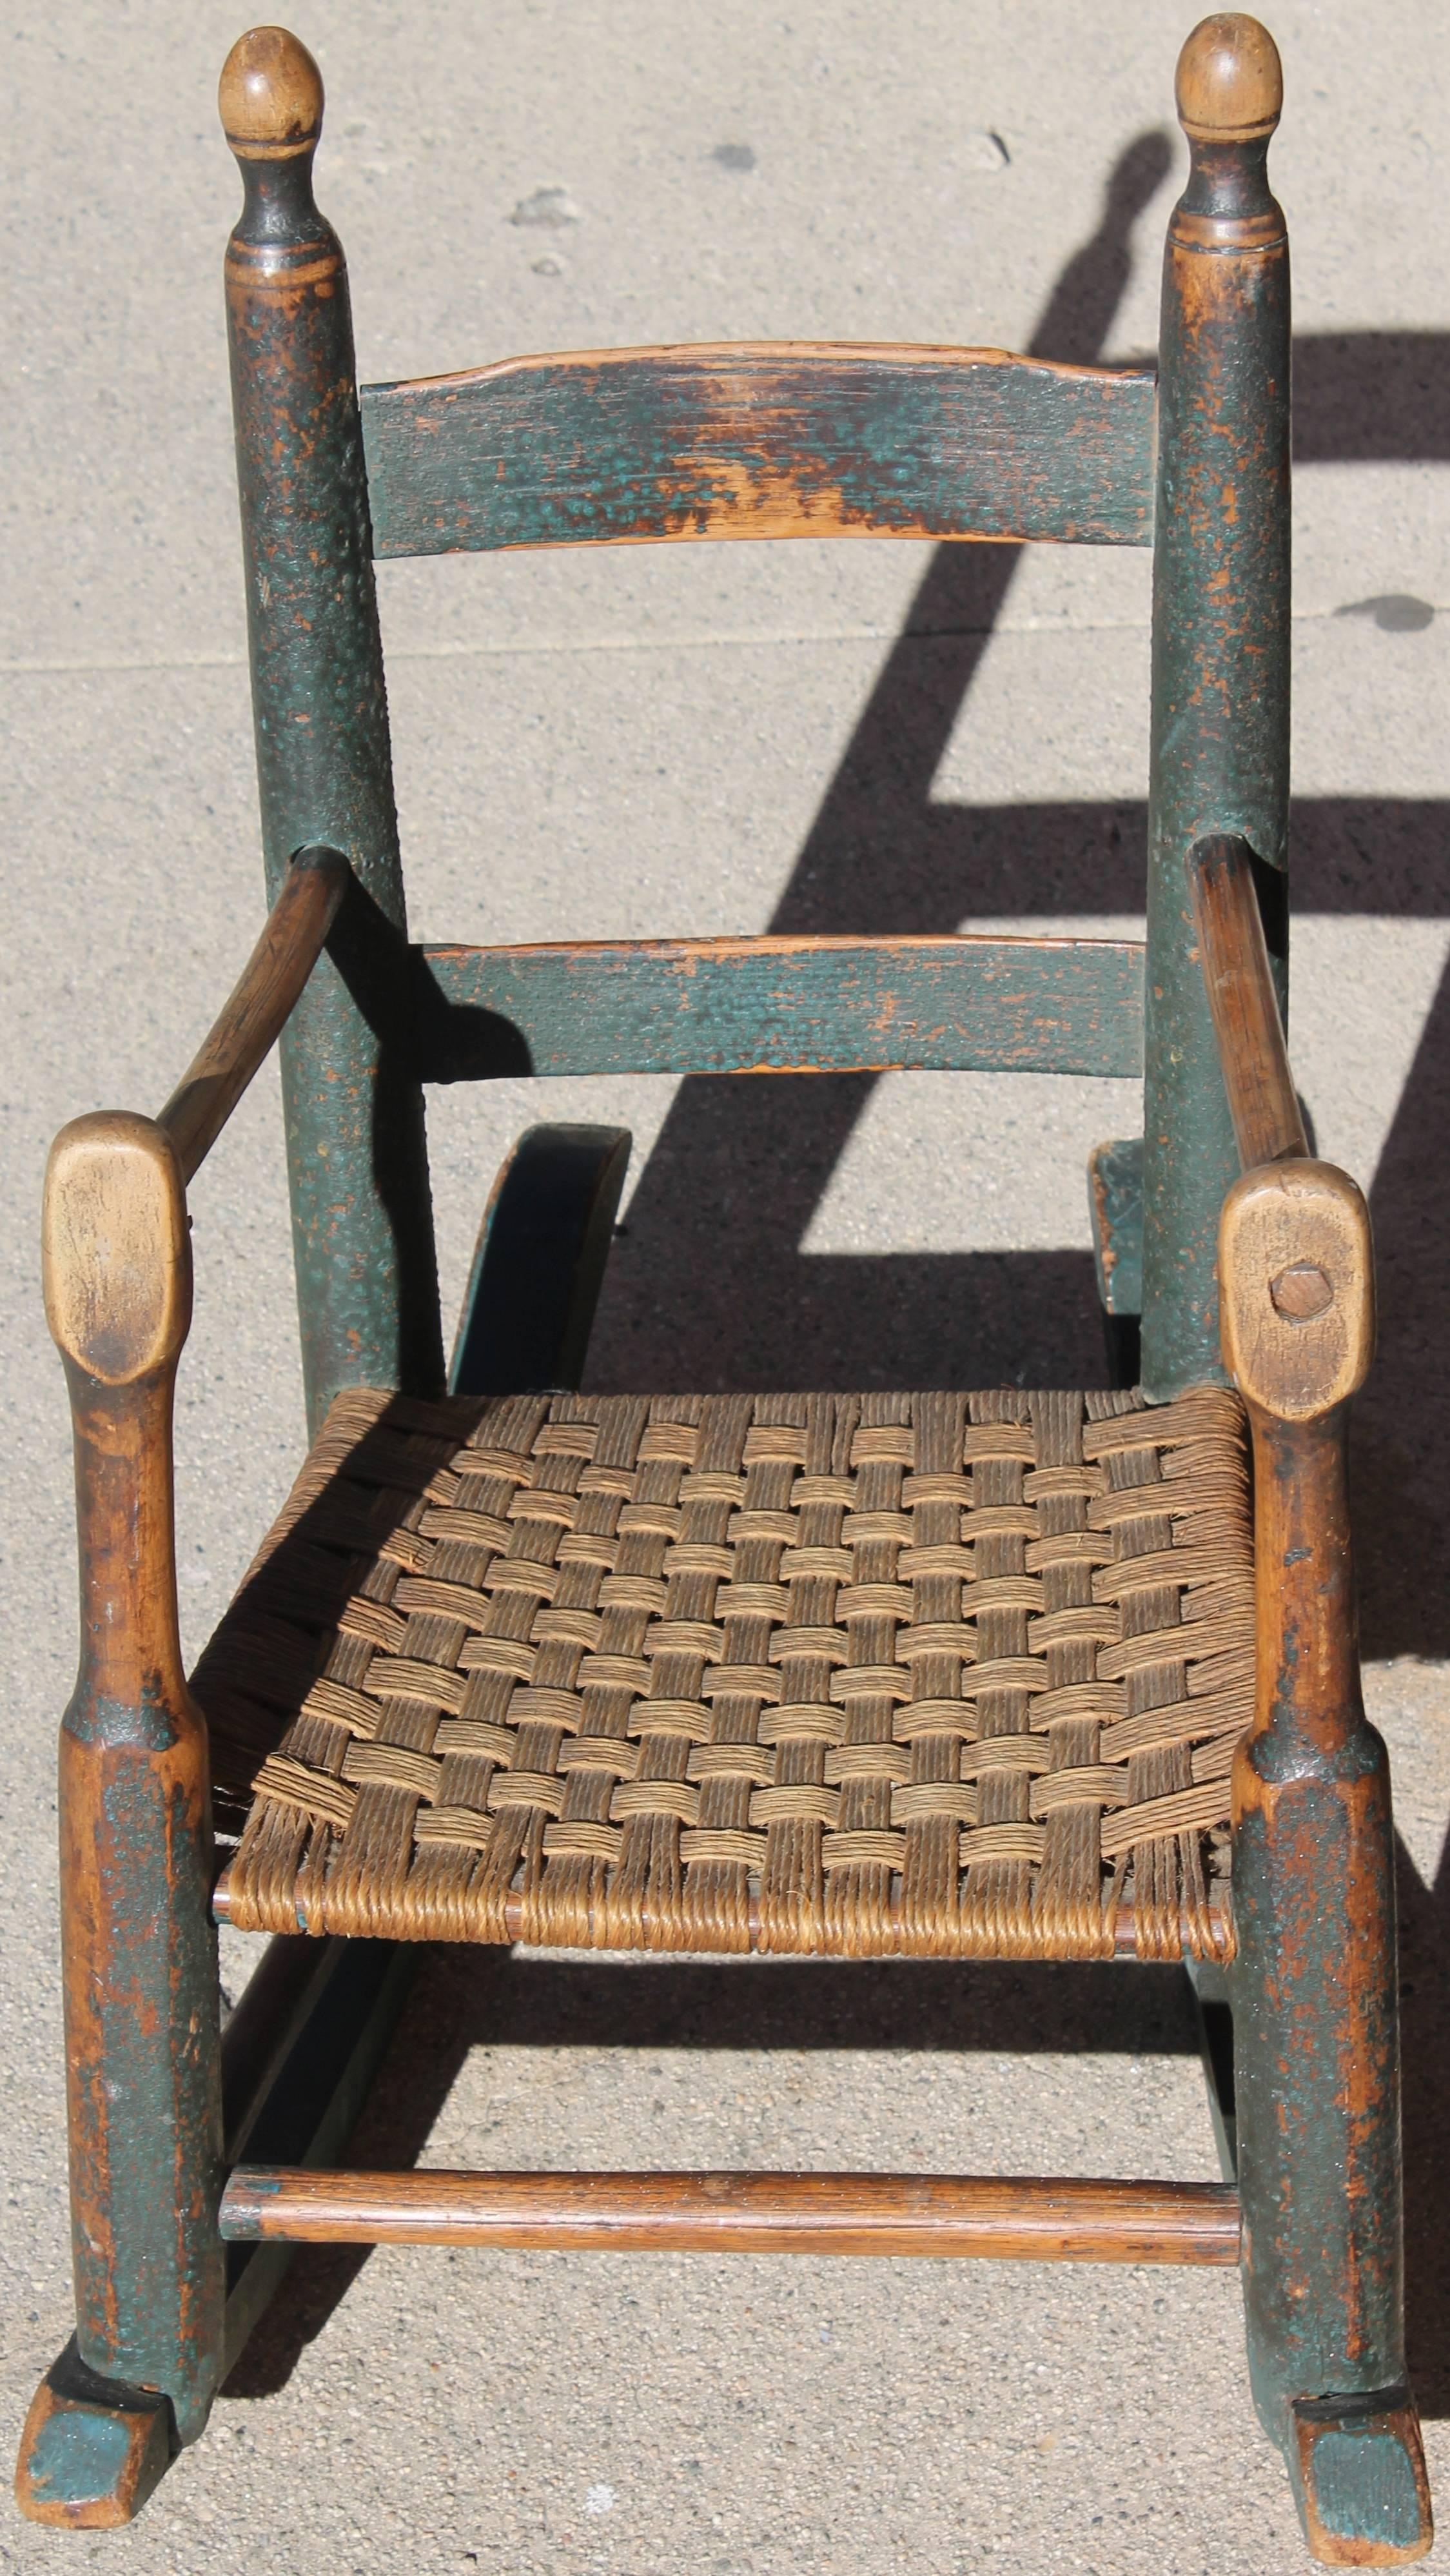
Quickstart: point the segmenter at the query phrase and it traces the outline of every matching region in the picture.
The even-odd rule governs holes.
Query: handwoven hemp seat
[[[600,1398],[562,1394],[422,1404],[365,1390],[338,1396],[281,1519],[193,1680],[211,1722],[216,1791],[256,1789],[227,1890],[230,1921],[250,1929],[653,1948],[1052,1958],[1228,1956],[1228,1774],[1254,1699],[1253,1570],[1245,1431],[1235,1395],[1206,1387],[1152,1411],[1125,1394]]]
[[[1191,170],[1168,227],[1159,368],[1066,366],[991,350],[802,344],[577,353],[360,388],[341,248],[311,194],[323,90],[311,56],[277,28],[243,36],[222,74],[222,119],[246,187],[226,273],[269,918],[239,985],[159,1116],[100,1112],[61,1131],[46,1175],[44,1293],[72,1398],[81,1581],[81,1673],[61,1730],[59,1818],[76,2334],[40,2385],[23,2432],[16,2493],[33,2519],[82,2527],[127,2521],[207,2413],[298,2240],[1237,2264],[1256,2409],[1285,2458],[1310,2550],[1325,2564],[1400,2564],[1430,2546],[1430,2501],[1405,2359],[1393,1844],[1387,1759],[1360,1699],[1345,1474],[1348,1409],[1373,1353],[1369,1220],[1354,1182],[1310,1154],[1286,1053],[1290,358],[1286,229],[1265,174],[1283,86],[1273,41],[1249,18],[1196,28],[1177,68]],[[1147,939],[792,938],[410,947],[394,810],[374,559],[455,551],[771,535],[1086,542],[1153,550]],[[338,2164],[423,1939],[799,1956],[1185,1961],[1200,2016],[1223,2181],[870,2173],[356,2173]],[[538,1126],[515,1147],[485,1212],[452,1359],[444,1362],[423,1121],[425,1083],[513,1075],[912,1070],[1142,1076],[1143,1137],[1101,1146],[1089,1174],[1098,1263],[1122,1383],[1079,1392],[583,1393],[585,1353],[630,1142],[616,1127]],[[262,1058],[280,1040],[309,1448],[290,1499],[188,1682],[176,1615],[171,1404],[192,1303],[187,1187]],[[221,2036],[214,1921],[275,1935]]]

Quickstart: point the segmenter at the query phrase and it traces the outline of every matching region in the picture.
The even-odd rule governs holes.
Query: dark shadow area
[[[461,1946],[426,1949],[401,2023],[345,2160],[354,2169],[403,2169],[417,2163],[469,2052],[480,2047],[614,2046],[637,2049],[912,2051],[993,2054],[1197,2054],[1197,2036],[1187,1980],[1176,1968],[894,1961],[576,1962]],[[233,2398],[263,2398],[283,2386],[368,2259],[370,2248],[299,2247],[287,2276],[226,2383]],[[676,2163],[667,2137],[652,2135],[638,2151],[643,2165]],[[541,2167],[558,2161],[543,2135],[536,2156]],[[890,2140],[882,2138],[879,2162],[892,2164]]]
[[[1438,461],[1450,460],[1450,339],[1445,334],[1405,330],[1303,335],[1294,341],[1294,456],[1296,463]]]
[[[190,1684],[208,1718],[214,1822],[220,1836],[238,1836],[250,1810],[252,1782],[264,1758],[276,1749],[317,1671],[317,1640],[332,1628],[356,1588],[360,1568],[379,1541],[376,1516],[368,1510],[374,1493],[385,1494],[390,1512],[419,1501],[451,1443],[420,1435],[411,1399],[395,1398],[350,1451],[345,1481],[337,1479],[297,1515],[285,1536],[249,1575],[190,1674]],[[481,1401],[457,1398],[450,1425],[477,1422]],[[351,1516],[339,1502],[339,1486],[351,1498]]]
[[[329,934],[326,955],[379,1045],[372,1081],[372,1177],[391,1234],[398,1295],[398,1374],[395,1382],[442,1392],[444,1376],[431,1196],[428,1182],[423,1094],[415,1069],[408,945],[355,875]],[[353,1028],[328,1027],[328,985],[318,977],[307,1007],[321,1040],[311,1063],[296,1042],[298,1023],[282,1034],[283,1059],[301,1073],[296,1089],[308,1106],[289,1115],[289,1147],[296,1131],[316,1147],[311,1088],[326,1102],[321,1134],[339,1133],[334,1100],[328,1100],[328,1083],[345,1066],[365,1099],[368,1071]],[[309,1247],[311,1262],[327,1259],[327,1244],[322,1240]],[[331,1067],[330,1076],[319,1080],[318,1065]]]
[[[492,1950],[439,1947],[422,1952],[410,2001],[345,2160],[358,2169],[402,2169],[425,2157],[431,2131],[470,2051],[486,2047],[616,2046],[641,2050],[896,2050],[977,2054],[1197,2054],[1197,2039],[1188,1982],[1178,1969],[1118,1965],[1045,1967],[1013,1963],[753,1961],[747,1963],[570,1961]],[[1443,2142],[1450,2116],[1450,1993],[1442,1970],[1450,1924],[1450,1853],[1428,1890],[1401,1846],[1399,1872],[1403,2022],[1409,2364],[1423,2414],[1450,2415],[1450,2352],[1443,2325],[1450,2302],[1450,2233],[1441,2186]],[[285,2384],[306,2346],[318,2336],[370,2254],[365,2247],[303,2247],[226,2385],[232,2398],[266,2397]],[[651,2138],[639,2161],[671,2164],[669,2138]],[[536,2159],[544,2167],[557,2159],[541,2136]],[[891,2144],[883,2138],[878,2161],[891,2165]]]

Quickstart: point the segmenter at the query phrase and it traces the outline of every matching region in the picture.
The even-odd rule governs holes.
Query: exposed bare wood
[[[205,1913],[212,1864],[206,1725],[186,1686],[177,1632],[172,1426],[175,1373],[192,1311],[190,1249],[181,1173],[172,1143],[158,1124],[126,1112],[78,1118],[54,1141],[42,1212],[46,1316],[64,1359],[73,1426],[80,1577],[80,1673],[60,1734],[59,1795],[66,2048],[77,2326],[86,2363],[105,2378],[167,2393],[183,2440],[204,2422],[220,2362],[225,2277],[212,2219],[221,2172],[216,1965]],[[139,2425],[133,2462],[152,2473],[151,2432]],[[188,2240],[176,2212],[199,2217]]]
[[[1340,1408],[1363,1382],[1373,1355],[1375,1330],[1373,1256],[1367,1207],[1355,1182],[1332,1165],[1309,1159],[1289,1159],[1247,1170],[1225,1198],[1219,1233],[1220,1309],[1224,1356],[1255,1421],[1262,1415],[1285,1421],[1307,1421]]]
[[[1258,21],[1241,13],[1224,13],[1204,19],[1185,42],[1178,62],[1175,87],[1178,119],[1193,141],[1220,144],[1255,140],[1270,135],[1279,121],[1283,97],[1282,67],[1274,39]]]
[[[260,26],[243,35],[229,53],[219,82],[218,109],[230,148],[240,160],[278,161],[296,157],[314,147],[320,135],[324,100],[322,78],[314,58],[300,40],[281,27]]]
[[[175,1146],[184,1179],[191,1179],[278,1037],[308,981],[341,902],[350,875],[347,860],[335,850],[320,848],[300,853],[284,882],[242,975],[207,1037],[158,1117]]]
[[[781,342],[564,352],[509,360],[467,373],[360,388],[373,538],[378,557],[519,546],[806,537],[986,538],[1151,544],[1155,380],[1151,370],[1069,366],[988,349]]]
[[[1203,972],[1241,1161],[1245,1169],[1309,1150],[1291,1073],[1254,880],[1252,855],[1246,843],[1231,835],[1200,840],[1192,853],[1190,873]]]
[[[240,2167],[230,2177],[222,2204],[221,2232],[232,2240],[424,2243],[536,2249],[978,2256],[987,2258],[1234,2265],[1239,2257],[1237,2193],[1219,2184],[791,2173],[339,2173]]]

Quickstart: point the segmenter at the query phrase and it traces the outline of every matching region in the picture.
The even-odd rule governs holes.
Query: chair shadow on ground
[[[646,1168],[614,1257],[590,1362],[597,1388],[1101,1383],[1104,1352],[1090,1257],[1079,1253],[818,1258],[798,1248],[871,1087],[870,1076],[686,1081]],[[470,2047],[489,2043],[888,2049],[1195,2052],[1187,1985],[1179,1970],[894,1963],[561,1964],[468,1950],[428,1952],[349,2160],[360,2167],[415,2163]],[[931,786],[1014,574],[1016,549],[988,544],[938,548],[827,792],[769,928],[785,933],[949,932],[967,917],[1133,913],[1143,902],[1146,809],[1131,803],[961,808],[932,803]],[[1356,1463],[1365,1645],[1373,1655],[1450,1653],[1450,1373],[1442,1327],[1450,1165],[1440,1149],[1450,1115],[1450,978],[1433,1007],[1373,1187],[1382,1299],[1381,1358],[1358,1414]],[[1426,2414],[1450,2414],[1450,2226],[1439,2185],[1450,2081],[1450,1993],[1442,1966],[1450,1922],[1450,1864],[1428,1890],[1401,1852],[1411,2370]],[[1296,342],[1296,455],[1303,463],[1450,459],[1450,335],[1388,332]],[[1450,804],[1397,798],[1296,800],[1292,832],[1293,899],[1299,910],[1438,918],[1450,913]],[[1152,132],[1125,150],[1107,183],[1100,228],[1065,268],[1031,345],[1035,355],[1092,363],[1107,340],[1129,270],[1131,228],[1169,170],[1167,138]],[[262,2396],[282,2385],[367,2258],[366,2250],[304,2248],[227,2385],[233,2397]],[[1383,624],[1429,622],[1415,601],[1365,603]]]
[[[1197,2031],[1186,1978],[1178,1968],[914,1962],[556,1960],[496,1950],[442,1946],[423,1949],[401,2022],[346,2158],[358,2170],[406,2170],[425,2158],[433,2129],[472,2049],[618,2046],[635,2050],[914,2050],[986,2055],[1197,2055]],[[1403,2015],[1408,2340],[1412,2382],[1426,2418],[1450,2416],[1450,2232],[1441,2185],[1450,2093],[1450,1996],[1443,1968],[1450,1925],[1450,1850],[1429,1890],[1401,1846],[1399,1878]],[[302,2247],[226,2384],[231,2399],[265,2398],[283,2387],[370,2257],[369,2247]],[[668,2138],[643,2161],[671,2162]],[[1209,2108],[1205,2094],[1202,2139],[1211,2157]],[[538,2164],[559,2160],[541,2137]],[[882,2139],[878,2161],[892,2163],[890,2139]]]

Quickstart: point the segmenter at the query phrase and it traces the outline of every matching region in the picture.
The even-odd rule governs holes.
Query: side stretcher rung
[[[571,354],[513,360],[465,374],[362,387],[360,398],[374,548],[378,558],[547,545],[806,536],[969,537],[1151,545],[1156,377],[1151,370],[1074,367],[986,350],[770,343]]]
[[[833,2254],[1232,2265],[1239,2261],[1239,2200],[1232,2186],[1191,2182],[758,2172],[592,2173],[333,2172],[239,2166],[230,2176],[221,2205],[221,2232],[227,2240],[447,2244],[485,2248]]]
[[[939,1070],[1049,1072],[1137,1078],[1143,1063],[1143,950],[1140,942],[954,936],[926,938],[733,939],[422,948],[418,1024],[422,1076],[437,1081],[529,1074]]]

